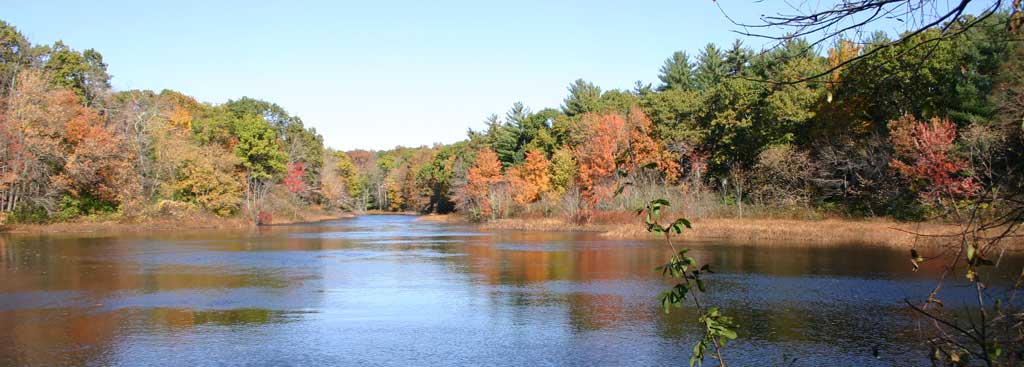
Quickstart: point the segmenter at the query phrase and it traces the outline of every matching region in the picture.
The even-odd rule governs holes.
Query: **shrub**
[[[59,208],[55,217],[59,220],[64,221],[80,217],[81,216],[115,212],[117,210],[114,205],[89,195],[84,195],[77,197],[71,195],[65,194],[61,199],[59,203]]]
[[[44,224],[49,222],[50,218],[45,208],[38,206],[21,205],[9,215],[8,221],[13,224]]]
[[[258,226],[259,225],[267,225],[272,223],[273,219],[272,215],[268,212],[262,210],[258,212],[256,220]]]
[[[776,145],[768,148],[759,154],[758,160],[753,169],[753,176],[754,186],[751,193],[760,204],[771,206],[801,206],[807,204],[810,196],[808,189],[809,182],[814,176],[818,169],[807,153],[798,151],[789,145]]]

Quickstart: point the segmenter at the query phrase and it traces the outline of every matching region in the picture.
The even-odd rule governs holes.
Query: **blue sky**
[[[637,1],[514,1],[489,3],[478,1],[325,1],[321,2],[277,1],[19,1],[3,0],[1,18],[13,24],[35,44],[49,44],[59,39],[76,49],[95,48],[105,56],[115,89],[173,89],[214,104],[245,96],[274,101],[318,130],[330,147],[346,150],[357,148],[387,149],[398,145],[413,146],[464,139],[467,128],[482,129],[484,117],[492,113],[503,114],[513,102],[521,101],[534,110],[559,106],[570,82],[580,77],[606,88],[631,88],[635,80],[657,84],[657,70],[672,51],[687,50],[692,56],[709,41],[727,46],[736,36],[731,25],[711,0]],[[735,18],[752,21],[767,10],[762,2],[722,0],[722,6]]]

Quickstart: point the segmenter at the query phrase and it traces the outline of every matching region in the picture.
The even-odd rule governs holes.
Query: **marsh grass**
[[[711,240],[733,242],[758,241],[758,245],[791,245],[798,244],[820,246],[838,246],[854,244],[896,247],[929,246],[940,246],[956,239],[948,237],[959,232],[959,226],[940,223],[910,223],[887,220],[807,219],[743,218],[705,218],[693,221],[693,229],[688,231],[687,240]],[[500,229],[538,231],[579,231],[602,232],[602,236],[612,239],[653,239],[654,237],[636,224],[640,221],[630,213],[621,212],[616,214],[606,214],[605,218],[616,218],[616,222],[596,222],[592,224],[577,224],[558,218],[527,218],[505,219],[485,223],[480,226],[486,229]],[[1009,240],[1010,248],[1024,249],[1024,238],[1018,237]],[[915,232],[923,235],[915,240]]]

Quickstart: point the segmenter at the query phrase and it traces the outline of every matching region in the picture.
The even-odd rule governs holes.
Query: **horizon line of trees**
[[[603,220],[641,207],[653,197],[668,197],[691,215],[743,215],[795,209],[857,217],[880,216],[917,220],[936,217],[978,190],[1011,189],[1022,168],[1022,48],[1003,26],[1009,14],[999,13],[950,38],[937,27],[923,31],[892,48],[885,33],[877,33],[865,44],[841,40],[824,54],[809,53],[808,42],[799,38],[760,53],[737,41],[724,48],[710,43],[693,57],[682,51],[671,54],[660,69],[658,85],[638,83],[630,90],[605,90],[582,79],[572,82],[562,106],[535,111],[517,102],[502,116],[490,115],[482,131],[469,130],[466,140],[451,144],[342,152],[324,147],[322,136],[276,104],[245,97],[218,105],[201,103],[177,91],[112,91],[102,55],[94,50],[76,51],[59,42],[51,46],[31,45],[14,27],[0,21],[0,174],[0,212],[17,221],[67,220],[87,214],[154,215],[187,207],[223,216],[246,214],[256,221],[267,221],[275,208],[315,206],[352,211],[378,210],[446,213],[456,211],[481,220],[521,215],[560,216],[578,221]],[[763,80],[796,80],[831,69],[827,76],[802,83],[768,83]],[[872,51],[872,57],[845,63]]]
[[[222,216],[245,215],[258,222],[271,221],[271,210],[265,202],[269,195],[278,197],[278,201],[300,205],[332,205],[331,193],[321,188],[331,183],[320,176],[333,173],[333,167],[324,167],[325,152],[322,136],[276,104],[245,97],[218,105],[201,103],[183,93],[167,90],[158,93],[147,90],[113,91],[102,55],[94,49],[77,51],[58,41],[52,45],[33,45],[14,27],[0,20],[0,206],[0,214],[15,222],[44,222],[69,220],[88,215],[155,216],[200,211]]]
[[[737,41],[726,47],[708,43],[694,58],[682,50],[669,56],[660,69],[658,86],[639,82],[630,90],[605,90],[582,79],[572,82],[562,106],[534,111],[517,102],[502,116],[490,115],[483,131],[469,131],[466,140],[451,144],[348,153],[355,165],[351,191],[361,209],[429,212],[459,211],[479,220],[521,215],[560,215],[580,221],[600,220],[611,213],[633,211],[654,197],[670,197],[693,216],[800,210],[857,217],[887,216],[911,221],[939,217],[979,190],[1020,192],[1022,161],[1022,53],[1017,34],[1004,28],[1010,14],[1002,12],[981,20],[960,32],[955,28],[969,23],[952,23],[928,29],[892,47],[886,33],[876,33],[864,44],[841,40],[822,55],[812,53],[807,41],[797,38],[764,52],[756,52]],[[800,80],[832,69],[826,76],[801,83],[768,83],[764,80]],[[846,62],[870,52],[874,55],[854,63]]]

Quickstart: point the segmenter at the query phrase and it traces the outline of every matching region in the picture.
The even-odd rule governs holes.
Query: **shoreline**
[[[781,245],[789,244],[822,246],[863,245],[910,248],[914,246],[937,246],[948,244],[950,237],[936,237],[958,233],[959,227],[951,224],[930,222],[900,222],[884,219],[853,220],[849,219],[829,219],[817,220],[737,218],[708,218],[693,221],[693,228],[673,237],[682,240],[740,242],[746,241],[775,242]],[[474,224],[480,228],[487,230],[537,231],[548,232],[594,232],[605,238],[624,240],[652,240],[660,238],[646,231],[642,223],[580,224],[571,223],[555,218],[514,218]],[[435,215],[430,218],[422,217],[418,220],[441,223],[469,223],[463,219],[441,218],[446,216]],[[1004,240],[1008,248],[1024,250],[1024,238],[1017,237]],[[923,235],[916,238],[913,232]]]
[[[66,222],[43,224],[14,224],[0,225],[0,234],[28,234],[32,235],[47,234],[91,234],[100,232],[121,233],[160,232],[183,230],[251,230],[259,227],[247,219],[239,217],[226,217],[205,216],[196,218],[155,218],[145,219],[135,222],[110,219],[105,220]],[[275,219],[263,227],[271,227],[314,223],[356,217],[350,213],[304,213],[300,218]]]
[[[900,222],[884,219],[868,219],[862,220],[840,219],[806,220],[802,219],[708,218],[693,221],[693,227],[674,237],[680,240],[739,242],[754,241],[783,245],[841,246],[850,244],[909,248],[913,246],[934,246],[948,243],[949,237],[935,237],[958,232],[959,227],[950,224],[929,222]],[[78,234],[160,232],[180,230],[251,230],[260,228],[244,218],[203,217],[186,218],[154,218],[133,222],[123,222],[114,219],[43,224],[0,225],[0,234],[40,235],[45,234]],[[514,218],[475,223],[458,214],[430,214],[418,216],[414,221],[440,224],[471,225],[484,230],[555,232],[591,232],[608,239],[621,240],[655,240],[660,238],[645,231],[642,223],[578,224],[556,218]],[[297,218],[276,219],[263,227],[271,227],[306,224],[358,217],[362,215],[412,215],[408,213],[385,213],[381,212],[354,214],[348,213],[306,212]],[[1024,236],[1006,239],[1007,249],[1024,250]],[[925,235],[915,239],[914,232]]]

